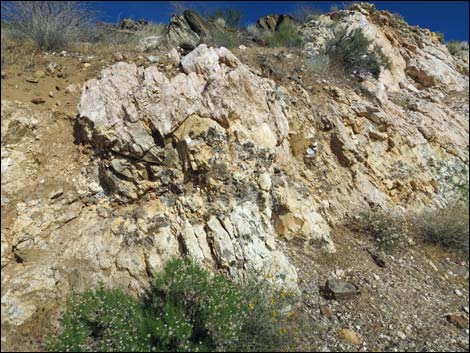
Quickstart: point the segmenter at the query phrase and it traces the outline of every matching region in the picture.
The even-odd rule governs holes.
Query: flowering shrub
[[[176,259],[168,262],[143,300],[140,301],[118,290],[108,290],[101,286],[96,291],[88,291],[71,299],[68,304],[63,320],[63,332],[48,342],[48,349],[54,351],[274,351],[289,347],[289,329],[286,325],[285,310],[289,301],[292,297],[289,293],[276,291],[267,281],[262,283],[252,280],[241,286],[227,280],[223,275],[210,273],[189,259]]]
[[[53,351],[73,352],[86,351],[100,351],[104,352],[121,351],[149,351],[150,347],[146,335],[146,321],[148,320],[142,307],[137,300],[119,290],[108,290],[101,286],[94,291],[88,291],[69,300],[63,320],[63,332],[48,342],[48,350]]]

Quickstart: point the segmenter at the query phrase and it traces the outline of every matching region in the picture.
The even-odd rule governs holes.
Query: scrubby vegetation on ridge
[[[358,28],[351,33],[341,32],[328,44],[327,52],[334,62],[342,67],[346,72],[357,74],[371,74],[376,78],[378,78],[383,68],[390,69],[391,61],[383,52],[379,46],[375,45],[371,48],[372,44],[372,40],[368,39],[364,34],[361,29]]]

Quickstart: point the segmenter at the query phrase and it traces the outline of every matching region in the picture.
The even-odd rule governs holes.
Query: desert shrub
[[[242,44],[242,40],[239,32],[227,29],[219,28],[215,28],[211,30],[210,43],[211,45],[219,47],[233,48],[237,47]]]
[[[455,55],[460,52],[466,51],[467,53],[469,50],[469,46],[468,42],[462,41],[449,41],[451,42],[447,43],[447,48],[449,52],[453,55]]]
[[[423,241],[447,248],[458,250],[468,254],[469,248],[469,204],[461,201],[451,202],[447,207],[419,212],[414,216],[412,224],[414,233]]]
[[[47,345],[48,350],[61,352],[72,351],[100,351],[104,352],[121,351],[149,351],[151,347],[147,338],[147,320],[151,321],[151,318],[147,318],[142,306],[136,299],[119,290],[108,290],[101,285],[98,289],[88,291],[82,294],[73,296],[69,301],[62,322],[63,330],[61,334],[54,338],[50,339]]]
[[[297,29],[295,24],[291,21],[287,20],[282,22],[277,30],[266,37],[266,44],[270,47],[285,47],[289,48],[298,47],[302,44],[302,38]]]
[[[251,38],[257,42],[264,42],[265,39],[267,35],[267,31],[263,30],[259,28],[254,24],[250,24],[246,27],[246,31]]]
[[[91,11],[86,8],[83,2],[75,1],[10,1],[6,2],[2,2],[2,19],[10,24],[12,29],[20,36],[34,41],[42,50],[54,50],[61,49],[78,39],[82,30],[88,26],[93,17]]]
[[[307,70],[311,71],[313,74],[317,74],[326,73],[329,69],[330,61],[330,57],[326,54],[322,54],[320,53],[308,59],[307,58],[306,64]]]
[[[223,19],[226,26],[233,29],[238,28],[243,15],[242,11],[238,9],[228,8],[224,9],[219,9],[215,10],[213,16],[211,16],[215,19],[219,18]]]
[[[357,230],[365,233],[373,237],[379,249],[390,253],[396,251],[407,237],[407,232],[405,219],[402,215],[391,210],[384,210],[377,208],[360,212],[353,221],[353,227]]]
[[[340,66],[347,72],[358,74],[371,74],[376,78],[378,78],[383,67],[389,69],[391,64],[390,59],[386,57],[382,50],[378,45],[371,48],[372,42],[364,34],[361,29],[358,28],[351,33],[341,32],[327,45],[327,51],[333,61]]]
[[[63,330],[58,336],[49,340],[48,349],[54,351],[260,351],[275,351],[288,346],[291,339],[284,313],[287,303],[291,297],[289,293],[276,291],[268,282],[251,281],[238,285],[228,280],[221,274],[211,274],[189,259],[176,259],[168,262],[145,297],[141,302],[118,290],[108,290],[101,286],[96,290],[73,296],[68,305],[62,322]]]

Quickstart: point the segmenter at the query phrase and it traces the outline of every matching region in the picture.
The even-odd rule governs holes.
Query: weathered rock
[[[333,318],[332,317],[332,312],[328,304],[320,304],[319,308],[322,315],[329,319]]]
[[[362,340],[357,333],[352,330],[347,328],[344,328],[339,331],[339,333],[340,337],[345,340],[352,344],[356,345],[360,345],[362,344]]]
[[[273,32],[278,30],[280,26],[284,23],[290,22],[294,23],[294,22],[293,18],[289,15],[281,14],[283,15],[270,15],[262,17],[257,20],[256,25],[259,28],[264,30]]]
[[[136,31],[141,30],[146,26],[148,25],[148,21],[141,19],[137,21],[133,20],[134,19],[126,18],[128,19],[124,19],[116,26],[120,29],[125,30]]]
[[[355,298],[360,292],[356,286],[350,283],[337,279],[330,279],[326,282],[325,289],[325,295],[330,298],[338,300],[351,299]]]
[[[195,48],[201,41],[201,39],[208,35],[208,26],[205,20],[195,12],[190,10],[186,10],[180,15],[174,15],[170,20],[167,35],[168,41],[176,46],[185,47],[191,46],[189,47]]]
[[[151,36],[145,37],[139,40],[139,42],[137,46],[138,49],[142,51],[148,51],[152,50],[157,49],[164,43],[165,37],[162,35],[158,36]],[[121,59],[116,59],[119,60],[123,60]]]
[[[449,315],[446,315],[446,319],[451,323],[457,327],[463,329],[468,328],[468,322],[463,316],[451,314],[447,314]]]

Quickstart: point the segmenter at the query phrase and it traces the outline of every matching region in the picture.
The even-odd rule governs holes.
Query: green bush
[[[378,208],[360,212],[352,223],[357,230],[364,232],[373,237],[376,242],[379,249],[389,253],[396,251],[405,239],[407,234],[405,218],[400,214],[387,210],[386,211]]]
[[[302,38],[293,22],[289,20],[284,20],[280,25],[278,29],[274,32],[266,37],[266,44],[270,47],[288,47],[286,48],[299,47],[302,43]]]
[[[71,298],[63,319],[63,332],[48,342],[48,349],[54,351],[228,351],[275,351],[288,346],[291,339],[283,311],[291,297],[288,293],[275,291],[267,282],[248,281],[245,285],[238,285],[227,280],[223,275],[210,273],[188,259],[176,259],[169,262],[157,278],[154,285],[141,302],[117,290],[106,290],[102,286],[95,291],[89,291]]]
[[[48,350],[61,352],[74,351],[100,351],[104,352],[121,351],[149,351],[151,347],[146,336],[148,323],[152,321],[146,314],[140,303],[135,299],[119,290],[108,290],[101,286],[94,291],[89,291],[71,298],[68,303],[62,323],[63,329],[62,333],[48,342]]]
[[[391,64],[390,59],[386,57],[381,48],[377,46],[371,47],[372,41],[365,36],[361,29],[358,28],[349,34],[342,32],[336,36],[334,40],[327,45],[327,51],[331,58],[347,72],[358,74],[365,74],[369,73],[378,78],[383,67],[389,69]]]

